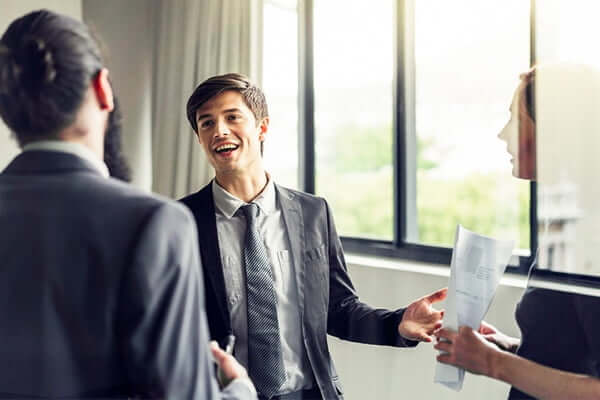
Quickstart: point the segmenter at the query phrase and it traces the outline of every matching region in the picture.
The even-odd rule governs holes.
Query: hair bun
[[[29,36],[23,40],[18,48],[11,48],[0,43],[0,93],[9,93],[20,88],[27,90],[39,91],[44,85],[52,83],[55,80],[57,73],[52,52],[43,39]]]
[[[25,39],[22,45],[21,52],[17,58],[22,69],[28,75],[28,79],[39,82],[44,84],[53,82],[57,74],[54,63],[53,55],[51,50],[43,39],[29,36]]]

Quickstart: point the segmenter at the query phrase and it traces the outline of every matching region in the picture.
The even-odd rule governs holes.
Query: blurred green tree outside
[[[393,144],[391,126],[345,126],[336,130],[329,143],[322,143],[329,152],[323,155],[317,175],[317,191],[328,199],[333,208],[339,233],[344,236],[386,240],[392,240],[394,225],[393,198]],[[473,174],[461,179],[436,178],[431,172],[440,167],[439,163],[426,157],[427,150],[433,143],[420,139],[417,144],[417,221],[419,233],[418,242],[424,244],[449,247],[453,245],[455,229],[458,222],[470,230],[486,235],[517,240],[517,248],[529,249],[529,187],[526,183],[514,180],[512,201],[502,201],[504,186],[498,185],[499,181],[506,178],[501,173]]]

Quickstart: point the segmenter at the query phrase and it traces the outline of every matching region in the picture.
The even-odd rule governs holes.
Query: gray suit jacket
[[[173,202],[143,193],[115,180],[103,178],[88,162],[72,154],[44,151],[20,153],[0,175],[0,320],[0,398],[117,398],[139,396],[143,398],[204,399],[221,398],[213,374],[213,366],[209,358],[207,325],[204,310],[204,295],[196,241],[196,228],[187,210]],[[251,399],[250,390],[238,381],[224,393],[224,398]]]
[[[397,327],[403,316],[404,309],[393,311],[373,308],[360,301],[348,274],[341,243],[336,231],[331,211],[325,200],[305,193],[275,185],[277,198],[282,208],[282,214],[289,234],[296,277],[304,343],[312,371],[323,398],[329,400],[343,398],[343,391],[328,349],[327,334],[356,342],[403,347],[415,346],[417,342],[405,340],[398,334]],[[199,230],[199,244],[204,272],[206,278],[207,312],[211,337],[219,341],[231,332],[231,322],[226,300],[226,294],[217,233],[215,208],[210,184],[201,190],[180,200],[192,210]]]

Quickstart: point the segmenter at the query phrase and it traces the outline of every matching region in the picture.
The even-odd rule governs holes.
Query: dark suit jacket
[[[417,343],[405,340],[397,333],[397,327],[402,318],[404,310],[391,311],[373,308],[360,302],[347,272],[340,240],[336,231],[331,212],[325,200],[305,193],[288,189],[275,185],[277,200],[281,207],[285,225],[288,231],[298,290],[299,307],[301,315],[304,346],[316,381],[324,399],[342,399],[342,389],[330,355],[327,342],[327,333],[343,339],[364,343],[395,346],[413,346]],[[206,280],[207,312],[211,337],[218,341],[231,332],[231,323],[226,298],[225,287],[217,233],[215,207],[210,184],[198,192],[180,200],[192,210],[198,227],[200,252]]]
[[[30,151],[18,155],[0,175],[0,344],[0,398],[116,398],[138,396],[143,398],[204,399],[220,398],[213,376],[213,369],[208,353],[208,333],[204,310],[204,294],[196,242],[197,232],[189,212],[177,203],[146,194],[116,180],[104,178],[86,161],[72,154],[46,151]],[[243,393],[244,389],[238,384],[233,390]],[[246,388],[242,398],[251,398]]]

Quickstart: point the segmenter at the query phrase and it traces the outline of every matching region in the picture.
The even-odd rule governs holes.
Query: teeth
[[[237,145],[231,144],[226,144],[219,146],[216,148],[216,152],[221,152],[225,151],[234,150],[237,148]]]

